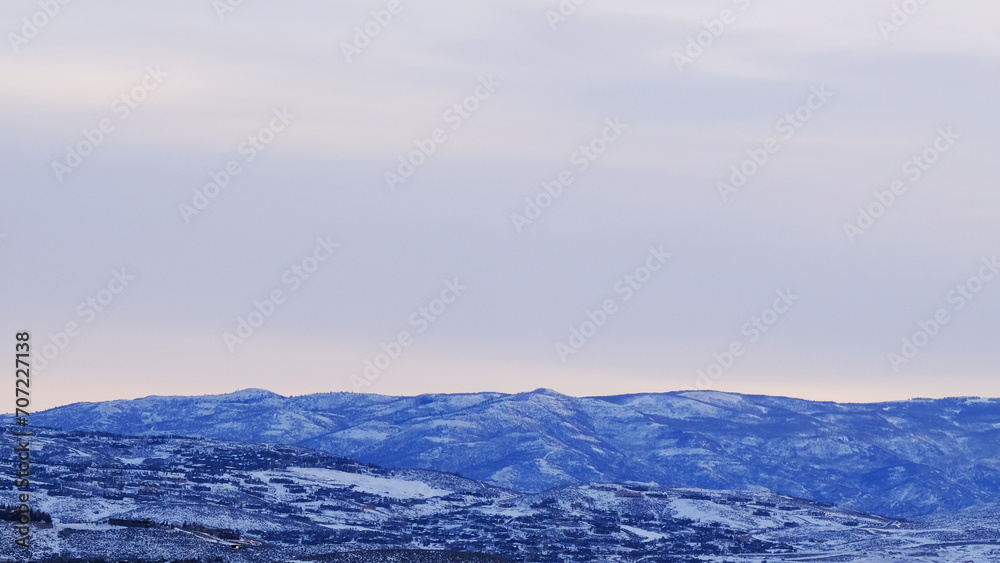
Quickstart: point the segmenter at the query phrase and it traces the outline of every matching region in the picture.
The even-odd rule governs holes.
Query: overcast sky
[[[2,333],[14,355],[14,333],[31,331],[33,407],[157,394],[206,394],[259,386],[287,395],[354,390],[387,394],[530,390],[544,386],[575,396],[700,388],[846,401],[970,395],[999,396],[997,321],[1000,310],[1000,194],[997,184],[1000,5],[982,0],[930,2],[839,0],[591,1],[526,1],[246,1],[231,10],[227,0],[47,2],[12,0],[0,5],[0,277]]]

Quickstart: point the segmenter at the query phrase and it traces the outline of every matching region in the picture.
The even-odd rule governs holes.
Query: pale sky
[[[559,1],[246,1],[227,12],[228,0],[41,2],[13,0],[0,4],[0,328],[14,352],[14,333],[31,330],[33,410],[83,400],[220,393],[256,386],[287,395],[352,390],[386,394],[528,390],[545,387],[576,396],[705,388],[847,402],[972,395],[999,396],[997,320],[1000,309],[1000,201],[995,172],[1000,136],[995,98],[1000,86],[1000,5],[982,0],[935,2],[848,0],[587,1],[561,16]]]

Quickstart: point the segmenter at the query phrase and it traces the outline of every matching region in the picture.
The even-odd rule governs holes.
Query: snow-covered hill
[[[74,404],[34,415],[33,423],[50,427],[138,435],[168,434],[299,445],[386,466],[443,470],[503,487],[532,492],[572,483],[633,481],[712,489],[759,488],[891,516],[910,516],[965,507],[1000,499],[1000,400],[961,398],[866,404],[842,404],[708,391],[576,398],[543,389],[515,395],[492,393],[398,397],[347,393],[321,394],[288,398],[257,389],[225,395],[197,397],[150,397],[138,400]]]
[[[1000,556],[1000,538],[995,511],[987,506],[965,513],[914,521],[893,519],[761,491],[714,491],[686,488],[665,488],[643,483],[569,485],[538,493],[518,493],[449,474],[422,470],[389,470],[298,447],[185,438],[128,437],[82,432],[43,431],[32,441],[33,507],[51,515],[52,526],[34,529],[31,561],[85,559],[144,561],[499,561],[496,557],[529,562],[624,561],[747,562],[784,560],[867,561],[996,561]],[[12,525],[0,525],[0,561],[26,561],[13,542]],[[16,442],[6,427],[0,437],[0,455],[10,460]]]

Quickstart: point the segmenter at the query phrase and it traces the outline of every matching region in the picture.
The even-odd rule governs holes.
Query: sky
[[[997,320],[1000,309],[1000,194],[995,185],[1000,5],[982,0],[937,2],[850,0],[578,1],[287,1],[80,2],[11,0],[0,7],[0,332],[15,355],[16,333],[30,332],[32,408],[151,395],[199,395],[259,387],[286,395],[346,391],[402,395],[550,388],[574,396],[701,389],[856,402],[951,396],[999,396]]]

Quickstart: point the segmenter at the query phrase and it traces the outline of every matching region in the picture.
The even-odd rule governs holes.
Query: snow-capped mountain
[[[542,389],[522,394],[483,393],[400,397],[347,393],[321,394],[286,398],[263,390],[248,390],[226,395],[195,397],[150,397],[138,400],[72,404],[34,415],[32,423],[60,429],[102,431],[131,435],[177,435],[298,445],[385,466],[440,470],[519,491],[536,492],[560,485],[593,482],[652,482],[665,486],[740,490],[758,488],[890,516],[909,516],[965,507],[1000,499],[1000,400],[964,398],[861,404],[843,404],[706,391],[577,398]]]
[[[42,430],[32,440],[32,507],[50,516],[51,521],[34,527],[30,560],[13,542],[13,526],[0,526],[0,561],[207,561],[500,562],[650,561],[722,563],[784,560],[845,561],[996,561],[1000,554],[1000,537],[994,508],[915,521],[888,518],[767,492],[741,492],[659,487],[643,483],[567,485],[538,493],[519,493],[449,474],[422,470],[390,470],[299,447],[171,437],[127,437],[106,434]],[[0,456],[11,459],[16,443],[9,427],[0,430]]]

